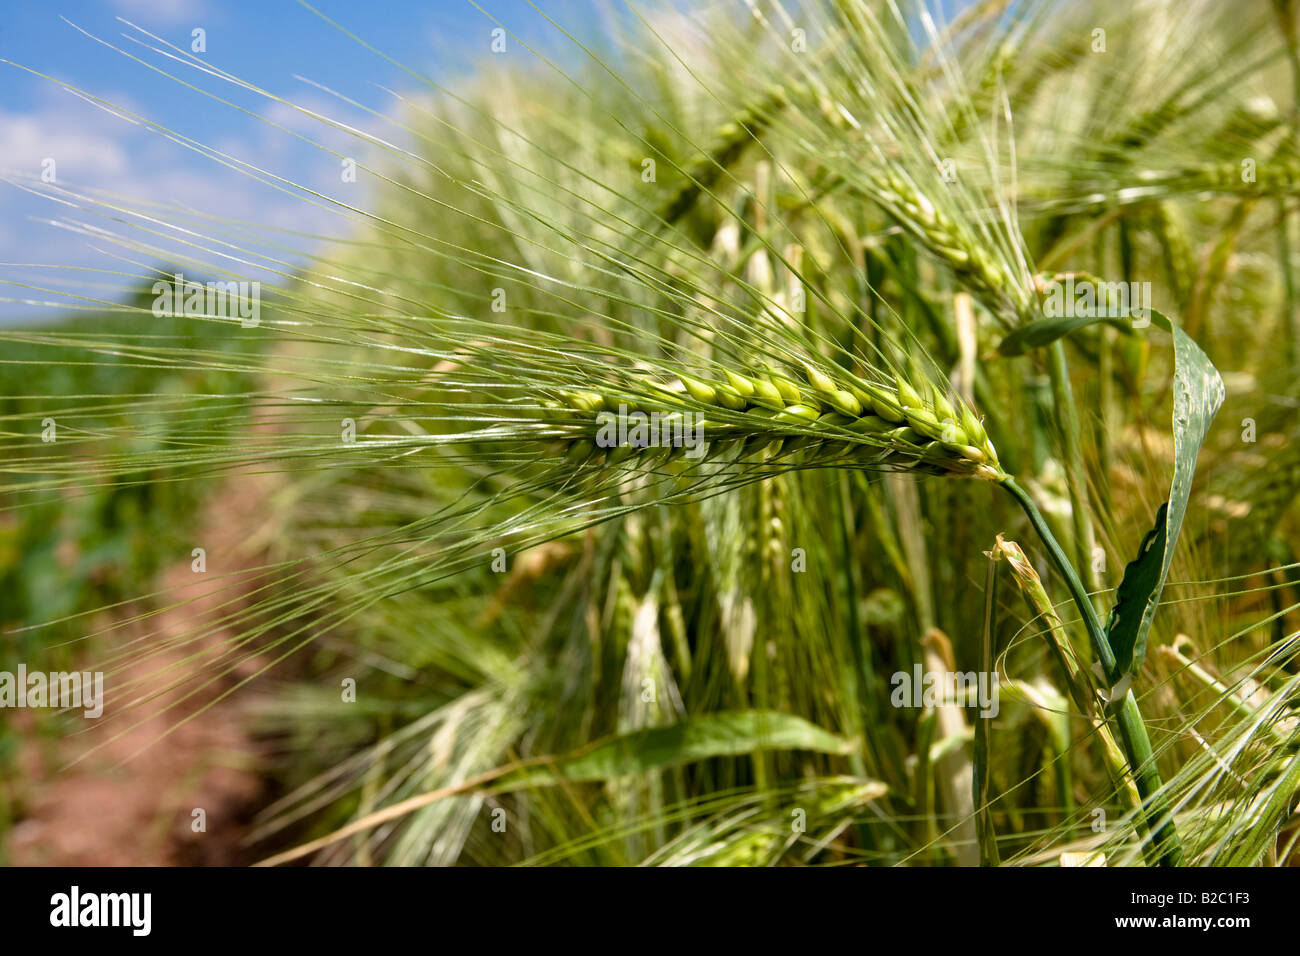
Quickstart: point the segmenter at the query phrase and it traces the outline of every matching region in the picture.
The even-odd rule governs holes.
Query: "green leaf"
[[[1114,317],[1090,316],[1068,316],[1044,318],[1027,324],[1007,336],[1000,342],[997,351],[1003,357],[1021,356],[1031,350],[1048,345],[1072,331],[1099,322],[1107,322],[1124,333],[1132,333],[1131,322]]]
[[[1136,557],[1126,567],[1107,626],[1107,638],[1116,658],[1115,671],[1107,676],[1113,687],[1125,674],[1137,671],[1145,652],[1145,639],[1154,605],[1147,606],[1151,597],[1158,594],[1163,582],[1168,536],[1168,501],[1160,506],[1154,526],[1143,538]],[[1136,656],[1137,666],[1132,666]]]
[[[653,771],[706,758],[743,755],[759,750],[805,750],[841,756],[854,750],[853,742],[833,734],[801,718],[776,712],[751,710],[708,714],[690,717],[678,723],[605,738],[581,750],[561,757],[545,766],[525,768],[505,776],[491,788],[502,792],[526,787],[551,785],[564,781],[596,781]]]
[[[1159,510],[1154,528],[1143,540],[1137,557],[1126,568],[1107,627],[1107,636],[1115,657],[1115,667],[1108,677],[1113,687],[1126,676],[1136,675],[1145,658],[1148,635],[1168,573],[1190,495],[1197,456],[1210,425],[1224,398],[1224,386],[1216,368],[1195,341],[1163,314],[1150,309],[1150,324],[1172,334],[1175,358],[1173,424],[1175,463],[1168,500]],[[1100,321],[1115,322],[1113,317],[1091,316],[1051,318],[1030,323],[1006,338],[998,349],[1004,355],[1021,354],[1024,350],[1049,344],[1072,330]]]
[[[1161,313],[1151,311],[1152,324],[1171,333],[1174,342],[1175,364],[1172,418],[1175,460],[1168,501],[1157,517],[1156,526],[1143,543],[1144,550],[1126,572],[1108,627],[1108,634],[1116,659],[1115,672],[1110,676],[1113,684],[1125,675],[1135,675],[1143,664],[1149,632],[1169,570],[1190,496],[1197,457],[1211,423],[1226,395],[1218,370],[1193,339]],[[1160,555],[1159,574],[1153,574],[1147,565]]]

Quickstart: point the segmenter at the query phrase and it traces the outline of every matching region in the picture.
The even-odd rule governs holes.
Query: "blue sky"
[[[421,82],[291,0],[9,0],[0,23],[0,57],[47,75],[275,174],[337,194],[340,161],[238,110],[218,104],[83,34],[77,28],[217,94],[347,152],[356,144],[283,107],[165,58],[122,36],[145,38],[117,20],[119,16],[189,52],[195,28],[205,31],[204,61],[287,99],[391,139],[395,131],[297,78],[302,77],[388,115],[398,104],[383,87],[401,92],[418,91]],[[49,271],[13,265],[29,263],[115,267],[102,241],[49,223],[50,218],[108,223],[13,185],[39,178],[52,158],[57,187],[99,189],[284,228],[329,234],[347,232],[340,218],[257,183],[142,126],[123,120],[40,77],[0,62],[0,178],[0,257],[0,278],[49,282]],[[423,3],[394,0],[316,0],[312,5],[392,58],[436,81],[448,83],[484,59],[495,23],[467,0],[438,0]],[[522,0],[479,0],[481,6],[521,39],[559,49],[566,44],[558,32]],[[593,0],[542,5],[565,27],[589,36],[602,30]],[[49,311],[28,304],[0,302],[0,321]],[[50,298],[0,284],[0,297]],[[512,48],[507,55],[529,56]]]

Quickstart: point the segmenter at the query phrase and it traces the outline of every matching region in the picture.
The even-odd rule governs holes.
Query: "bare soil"
[[[260,527],[258,508],[270,490],[260,477],[241,476],[224,484],[214,497],[195,542],[207,552],[208,573],[196,574],[187,558],[168,570],[160,583],[168,609],[118,631],[121,642],[144,635],[155,654],[106,677],[104,717],[50,747],[28,735],[19,759],[30,795],[26,816],[8,834],[8,858],[16,865],[116,866],[244,865],[253,859],[242,843],[250,818],[267,800],[265,781],[258,771],[264,757],[250,729],[244,689],[201,709],[260,664],[255,658],[192,697],[171,687],[194,648],[159,648],[190,633],[198,616],[240,593],[216,584],[213,576],[259,563],[244,545]],[[122,713],[135,693],[113,695],[112,687],[129,680],[161,695],[142,712]],[[212,648],[234,635],[217,631],[199,638],[198,646]],[[167,702],[178,705],[157,714]],[[203,828],[196,810],[203,810]]]

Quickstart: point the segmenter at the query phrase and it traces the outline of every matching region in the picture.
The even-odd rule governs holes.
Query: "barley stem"
[[[1062,454],[1066,471],[1076,558],[1095,591],[1099,584],[1092,570],[1093,531],[1087,508],[1087,479],[1079,438],[1082,427],[1074,400],[1063,342],[1058,340],[1049,347],[1047,361],[1057,423],[1060,430]]]
[[[974,733],[973,762],[973,796],[977,817],[977,833],[981,866],[998,866],[1000,861],[990,799],[990,781],[991,719],[980,714],[976,721]],[[987,673],[992,672],[994,666],[994,632],[997,603],[997,584],[998,560],[995,552],[991,552],[986,577],[984,625],[981,652],[981,668]]]
[[[1162,784],[1147,731],[1134,695],[1130,690],[1112,712],[1132,774],[1143,802],[1147,828],[1153,835],[1152,843],[1143,848],[1149,860],[1167,866],[1182,866],[1183,855],[1173,818],[1161,789]],[[1105,673],[1113,674],[1115,658],[1094,607],[1082,582],[1030,496],[1009,476],[999,483],[1018,501],[1043,544],[1054,566],[1062,577],[1083,619],[1096,655]]]

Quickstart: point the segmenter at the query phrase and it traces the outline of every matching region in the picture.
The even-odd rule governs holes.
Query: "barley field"
[[[1300,216],[1300,37],[1291,0],[1008,0],[942,4],[888,0],[602,4],[598,14],[526,4],[527,34],[474,5],[453,35],[467,65],[452,76],[386,57],[359,8],[296,6],[294,16],[390,66],[403,80],[380,110],[323,83],[298,100],[279,92],[277,62],[236,73],[187,30],[130,22],[58,28],[149,75],[157,100],[115,100],[116,74],[87,90],[11,49],[0,68],[45,83],[168,147],[132,162],[159,183],[183,154],[264,187],[287,215],[232,212],[158,194],[124,194],[0,159],[0,190],[41,200],[45,224],[94,245],[96,265],[49,256],[39,243],[0,269],[0,297],[15,310],[0,326],[0,629],[0,861],[21,864],[248,864],[342,866],[1291,866],[1300,863]],[[284,149],[243,153],[172,126],[181,93],[205,116],[237,115]]]

